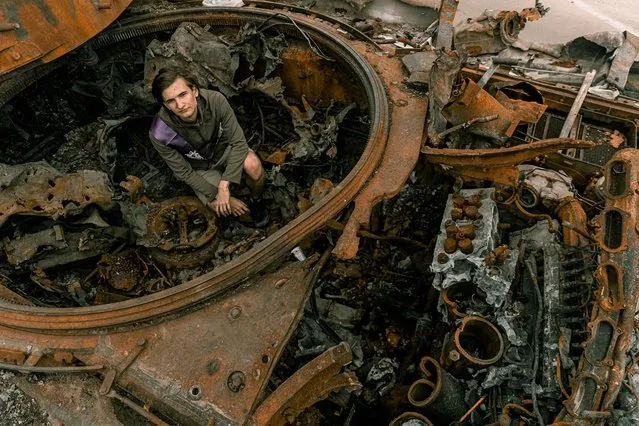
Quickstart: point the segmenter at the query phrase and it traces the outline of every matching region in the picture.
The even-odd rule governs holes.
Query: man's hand
[[[240,200],[230,196],[229,204],[230,208],[230,213],[228,214],[233,214],[235,216],[240,216],[250,211],[248,207],[245,203]],[[225,216],[229,215],[221,212],[217,204],[217,200],[214,200],[209,203],[209,207],[219,216],[221,215]]]
[[[219,216],[228,216],[231,212],[230,197],[229,181],[221,180],[219,184],[216,199],[212,201],[211,206],[214,212]]]
[[[222,180],[218,188],[218,192],[215,200],[214,200],[209,203],[209,207],[219,216],[227,216],[231,214],[235,216],[240,216],[249,212],[249,210],[246,204],[240,200],[230,196],[229,183],[230,182]]]

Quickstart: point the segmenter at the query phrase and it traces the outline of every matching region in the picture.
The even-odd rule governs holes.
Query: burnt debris
[[[638,418],[636,346],[639,162],[637,147],[637,37],[630,32],[590,34],[556,46],[521,40],[521,31],[550,11],[540,3],[525,10],[490,10],[460,23],[455,17],[463,2],[442,0],[433,25],[390,24],[363,14],[375,1],[350,1],[337,8],[303,1],[282,6],[266,2],[190,5],[186,2],[135,4],[111,27],[68,56],[0,70],[0,125],[4,137],[0,149],[0,367],[9,391],[0,394],[1,406],[24,390],[43,405],[59,403],[58,416],[72,415],[88,422],[147,422],[151,424],[348,425],[584,425],[631,424]],[[226,95],[249,144],[265,165],[267,184],[264,199],[271,218],[268,228],[257,227],[248,214],[238,218],[218,217],[173,175],[149,143],[147,131],[157,107],[148,87],[159,70],[168,65],[186,66],[202,86]],[[73,401],[57,402],[56,394],[87,385],[98,411],[78,414]],[[434,2],[405,0],[401,6],[424,10]],[[41,392],[20,379],[20,372],[44,384]],[[251,191],[239,184],[234,193],[248,202]]]

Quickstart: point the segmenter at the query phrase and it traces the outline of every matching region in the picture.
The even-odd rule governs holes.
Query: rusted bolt
[[[451,218],[454,220],[458,220],[462,219],[464,213],[462,209],[460,208],[453,208],[451,211]]]
[[[459,228],[456,226],[452,225],[446,227],[446,231],[447,237],[452,238],[454,238],[457,234],[459,232]]]
[[[200,385],[195,385],[190,387],[187,393],[189,399],[194,400],[198,400],[202,398],[202,393],[203,395],[202,389]]]
[[[231,320],[235,320],[239,318],[241,314],[242,310],[241,307],[237,306],[233,306],[229,311],[228,315]]]
[[[460,359],[460,355],[458,351],[456,350],[451,350],[448,355],[449,359],[454,362],[458,361]]]
[[[12,59],[16,60],[16,61],[21,59],[22,57],[21,53],[16,51],[11,54]]]
[[[473,239],[475,238],[475,234],[474,227],[472,226],[464,226],[459,228],[460,231],[464,236],[465,237],[472,240]]]
[[[449,219],[445,221],[445,226],[447,227],[455,225],[455,222],[453,220]]]
[[[464,207],[463,211],[464,215],[473,220],[478,218],[478,216],[479,212],[477,207],[472,205],[469,205]]]
[[[454,195],[452,199],[452,200],[454,207],[461,208],[463,208],[464,204],[464,200],[463,196],[459,195]]]
[[[217,360],[211,360],[207,365],[207,371],[209,375],[212,375],[216,373],[218,369],[219,364]]]
[[[458,245],[459,249],[465,254],[471,254],[474,250],[472,241],[469,239],[464,239],[460,241],[459,240]]]
[[[241,391],[246,385],[246,378],[244,373],[240,371],[235,371],[229,375],[227,382],[228,387],[232,392],[237,393]]]
[[[457,241],[453,238],[447,238],[444,242],[443,247],[444,245],[444,251],[449,254],[451,254],[455,252],[457,248]]]
[[[439,253],[437,259],[438,263],[443,264],[447,263],[449,260],[449,256],[444,253]]]
[[[468,204],[473,206],[480,207],[482,203],[481,201],[481,197],[479,195],[475,194],[469,197],[467,201]]]

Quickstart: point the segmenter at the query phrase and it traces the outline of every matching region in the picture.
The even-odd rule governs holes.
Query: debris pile
[[[518,37],[526,22],[541,19],[548,10],[541,5],[520,11],[493,11],[453,26],[458,0],[442,0],[438,24],[417,30],[407,25],[392,27],[377,19],[353,18],[347,32],[338,20],[324,22],[279,11],[243,25],[212,27],[197,19],[95,52],[87,45],[82,60],[18,96],[0,110],[0,125],[16,143],[0,146],[5,163],[0,166],[0,298],[22,308],[93,307],[108,315],[109,303],[132,317],[85,331],[91,344],[27,352],[9,347],[0,351],[6,368],[28,371],[39,368],[96,369],[103,378],[99,394],[122,402],[152,422],[279,424],[487,425],[534,424],[580,425],[633,424],[638,416],[637,342],[639,161],[635,91],[632,69],[639,44],[632,33],[590,35],[559,46],[522,42]],[[155,106],[147,87],[162,67],[185,63],[203,87],[213,87],[229,98],[251,147],[265,163],[271,227],[259,230],[249,218],[218,218],[171,175],[145,138]],[[318,34],[334,31],[340,43],[357,45],[385,96],[381,120],[348,59],[334,55]],[[153,311],[191,296],[192,303],[141,322],[131,304],[140,299]],[[338,191],[346,206],[319,217],[309,215]],[[401,122],[408,104],[424,107],[416,123]],[[372,171],[350,192],[348,177],[365,167]],[[281,230],[293,224],[302,237],[287,246]],[[361,160],[369,152],[380,152],[373,166]],[[272,260],[259,247],[273,247],[280,258]],[[254,257],[264,257],[262,268],[248,267]],[[366,146],[368,135],[381,128],[380,137]],[[351,1],[352,7],[363,8],[367,1]]]
[[[194,23],[181,24],[166,43],[153,39],[143,51],[133,46],[71,70],[67,86],[25,94],[4,108],[6,116],[64,114],[64,119],[45,121],[25,131],[14,118],[6,124],[20,145],[46,146],[46,150],[17,150],[9,144],[3,156],[15,165],[2,165],[0,221],[5,261],[0,267],[9,287],[39,306],[85,306],[115,302],[173,287],[239,255],[320,200],[328,191],[316,189],[315,182],[340,181],[355,163],[366,136],[366,115],[357,110],[356,96],[341,89],[335,75],[334,90],[343,90],[340,99],[297,96],[298,90],[284,86],[287,58],[305,58],[309,80],[336,61],[322,56],[317,45],[291,47],[282,32],[268,38],[261,27],[246,25],[237,34],[218,36]],[[245,220],[221,222],[182,185],[178,184],[145,139],[149,123],[148,115],[156,106],[146,88],[159,69],[172,64],[187,64],[204,87],[211,85],[230,97],[251,146],[265,160],[269,184],[266,199],[271,202],[272,227],[264,232]],[[92,117],[81,102],[92,99],[103,104]],[[339,149],[338,134],[351,138],[348,147]],[[50,108],[52,96],[58,97],[57,108]],[[245,67],[262,69],[250,75]],[[93,81],[83,80],[88,75],[96,76]],[[237,75],[247,76],[237,83]]]

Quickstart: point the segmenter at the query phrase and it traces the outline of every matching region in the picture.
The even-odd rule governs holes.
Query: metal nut
[[[235,371],[229,375],[227,382],[228,387],[232,392],[237,393],[241,391],[246,385],[246,377],[244,373],[240,371]]]
[[[444,251],[449,254],[450,254],[454,253],[457,249],[457,241],[453,238],[447,238],[444,242]]]

